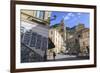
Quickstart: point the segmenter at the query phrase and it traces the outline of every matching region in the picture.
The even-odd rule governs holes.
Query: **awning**
[[[50,38],[48,38],[48,49],[56,48],[55,47],[55,46],[53,42],[52,42]]]

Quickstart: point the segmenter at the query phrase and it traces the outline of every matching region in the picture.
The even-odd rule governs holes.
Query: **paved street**
[[[66,54],[67,55],[63,54],[56,54],[55,58],[54,60],[53,58],[47,61],[62,61],[75,60],[82,60],[89,59],[89,57],[78,57],[74,55],[70,55]]]
[[[56,54],[55,59],[59,59],[70,58],[76,58],[76,56],[74,55],[68,55],[60,54]]]

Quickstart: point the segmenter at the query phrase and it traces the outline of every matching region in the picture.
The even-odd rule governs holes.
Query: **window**
[[[41,19],[45,19],[44,18],[45,11],[37,11],[36,13],[36,17]]]
[[[39,18],[40,11],[36,11],[36,17]]]
[[[48,44],[48,38],[42,37],[42,50],[46,50],[48,47],[47,48]]]
[[[83,46],[85,46],[85,42],[83,42]]]
[[[37,40],[36,45],[36,49],[40,49],[41,47],[41,41],[42,43],[41,38],[42,36],[41,35],[37,35]]]
[[[51,31],[51,36],[53,33],[53,31]]]
[[[35,42],[36,44],[36,39],[37,35],[34,31],[32,34],[31,40],[30,47],[35,47],[36,46]]]
[[[78,35],[78,38],[81,38],[81,35]]]
[[[24,39],[23,43],[27,45],[29,44],[31,36],[31,31],[26,31],[25,36],[24,34]]]
[[[75,43],[78,43],[78,41],[79,40],[75,39]]]

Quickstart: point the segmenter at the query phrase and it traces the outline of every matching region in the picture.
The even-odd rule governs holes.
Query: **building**
[[[55,46],[54,51],[57,53],[59,53],[64,50],[63,44],[64,46],[64,41],[61,35],[58,30],[54,28],[55,29],[50,29],[49,33],[50,35],[49,36],[50,38],[53,42]]]
[[[64,28],[64,24],[62,19],[61,23],[53,25],[50,27],[49,34],[50,39],[51,39],[55,46],[55,48],[53,48],[53,51],[56,53],[60,53],[65,51],[66,47],[65,48],[66,43],[65,45],[65,38],[66,40],[65,35],[66,37],[65,33],[66,35],[65,31],[66,32]]]
[[[77,55],[79,51],[80,47],[79,42],[79,40],[76,33],[76,27],[78,26],[75,26],[71,28],[66,27],[67,33],[66,31],[67,36],[66,39],[67,37],[66,46],[67,47],[66,50],[68,50],[68,54],[73,55]]]
[[[80,23],[77,25],[76,26],[75,30],[76,28],[76,32],[80,31],[85,28],[84,24]]]
[[[46,60],[46,56],[48,48],[48,34],[49,30],[48,32],[49,27],[48,26],[49,24],[50,12],[46,11],[41,11],[25,10],[21,10],[21,60],[22,64],[24,62],[37,62],[44,61]]]
[[[49,24],[49,20],[51,13],[50,11],[45,11],[31,10],[21,10],[21,20],[31,20],[35,21],[36,20],[43,23],[47,23],[48,22]]]
[[[67,39],[66,44],[66,48],[67,46],[66,50],[68,50],[68,52],[71,56],[73,54],[79,56],[79,55],[84,56],[85,55],[89,55],[89,28],[85,28],[84,24],[78,24],[77,26],[71,27],[73,28],[66,27],[66,32],[67,30],[66,34],[67,36],[66,37]]]
[[[90,45],[89,39],[90,35],[89,37],[89,28],[86,28],[81,31],[81,36],[79,41],[80,43],[80,50],[82,55],[85,56],[85,55],[89,56],[89,43]]]

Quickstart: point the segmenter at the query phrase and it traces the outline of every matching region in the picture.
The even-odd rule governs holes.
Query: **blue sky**
[[[90,22],[89,18],[90,20],[90,14],[89,13],[79,12],[62,12],[52,11],[51,16],[51,20],[55,14],[57,17],[55,20],[50,21],[50,26],[61,22],[62,19],[64,19],[64,22],[65,26],[70,27],[72,27],[79,24],[80,23],[85,24],[85,27],[89,28]]]

